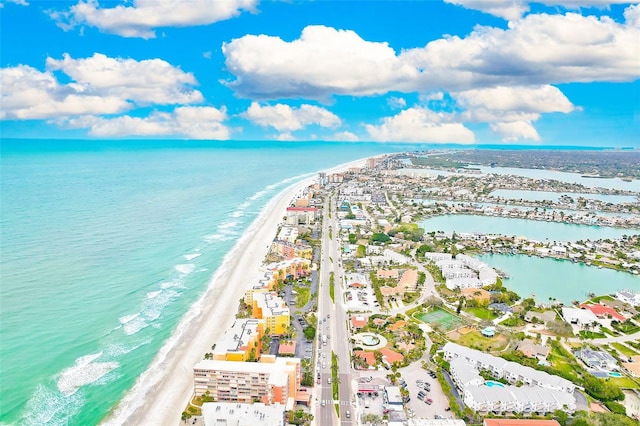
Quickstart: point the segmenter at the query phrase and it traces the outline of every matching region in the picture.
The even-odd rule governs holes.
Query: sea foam
[[[190,274],[195,269],[196,265],[194,264],[177,264],[179,265],[175,265],[175,269],[180,273],[184,275]]]
[[[119,363],[114,361],[106,362],[95,362],[95,360],[102,356],[102,352],[98,352],[100,353],[88,355],[78,358],[73,366],[64,370],[60,375],[57,384],[58,389],[66,396],[73,395],[81,387],[93,383],[114,369],[119,367]]]
[[[188,261],[189,261],[201,256],[203,254],[201,253],[193,253],[189,254],[185,254],[183,257]]]

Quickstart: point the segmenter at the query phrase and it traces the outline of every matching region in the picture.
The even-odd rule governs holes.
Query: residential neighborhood
[[[639,224],[637,215],[607,216],[607,226],[626,227],[630,231],[618,240],[536,241],[523,236],[457,232],[449,236],[418,226],[420,218],[458,214],[523,216],[537,220],[597,224],[603,220],[592,212],[595,207],[611,212],[611,206],[587,203],[584,212],[562,218],[545,210],[559,208],[559,202],[525,210],[472,206],[487,199],[470,198],[484,183],[475,176],[457,178],[454,192],[446,190],[449,178],[437,179],[439,190],[429,197],[449,197],[448,202],[416,203],[420,189],[432,179],[401,173],[403,161],[391,156],[369,160],[366,167],[332,175],[321,174],[287,209],[262,268],[240,302],[236,323],[194,369],[194,398],[182,417],[194,419],[195,424],[216,424],[229,403],[237,403],[240,414],[248,403],[265,423],[371,425],[569,425],[572,419],[591,421],[603,413],[640,419],[640,294],[640,286],[593,295],[568,303],[552,299],[540,303],[528,294],[519,295],[509,288],[509,274],[478,258],[483,253],[503,253],[510,256],[551,258],[596,269],[613,268],[634,277],[640,269],[640,236],[632,233]],[[493,179],[494,187],[527,184],[520,178]],[[626,212],[638,210],[637,203],[617,207]],[[475,191],[461,190],[472,183]],[[524,201],[519,207],[532,207]]]

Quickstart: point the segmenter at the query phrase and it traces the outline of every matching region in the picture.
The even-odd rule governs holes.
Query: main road
[[[317,425],[336,425],[351,426],[357,424],[355,418],[356,414],[352,404],[354,400],[351,383],[350,341],[347,328],[348,316],[344,309],[343,284],[344,271],[342,267],[339,238],[339,227],[335,208],[336,204],[335,198],[332,193],[326,197],[323,207],[321,252],[318,300],[318,366],[320,373],[319,391],[321,404],[317,407],[315,419]],[[334,401],[331,380],[331,364],[332,352],[338,356],[338,399]],[[334,301],[330,296],[330,282],[331,272],[334,278]],[[333,404],[339,404],[339,418]],[[325,342],[322,336],[326,336],[326,343]]]

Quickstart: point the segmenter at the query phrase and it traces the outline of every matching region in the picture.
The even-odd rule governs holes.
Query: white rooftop
[[[284,420],[285,406],[278,404],[266,405],[262,403],[256,403],[252,404],[240,403],[208,402],[210,403],[204,403],[202,408],[203,422],[205,426],[255,426],[256,422],[263,426],[284,426]]]

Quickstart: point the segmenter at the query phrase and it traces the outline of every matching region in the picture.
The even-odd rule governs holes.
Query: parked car
[[[430,398],[426,398],[425,401],[428,405],[431,405],[433,402],[434,401]]]

